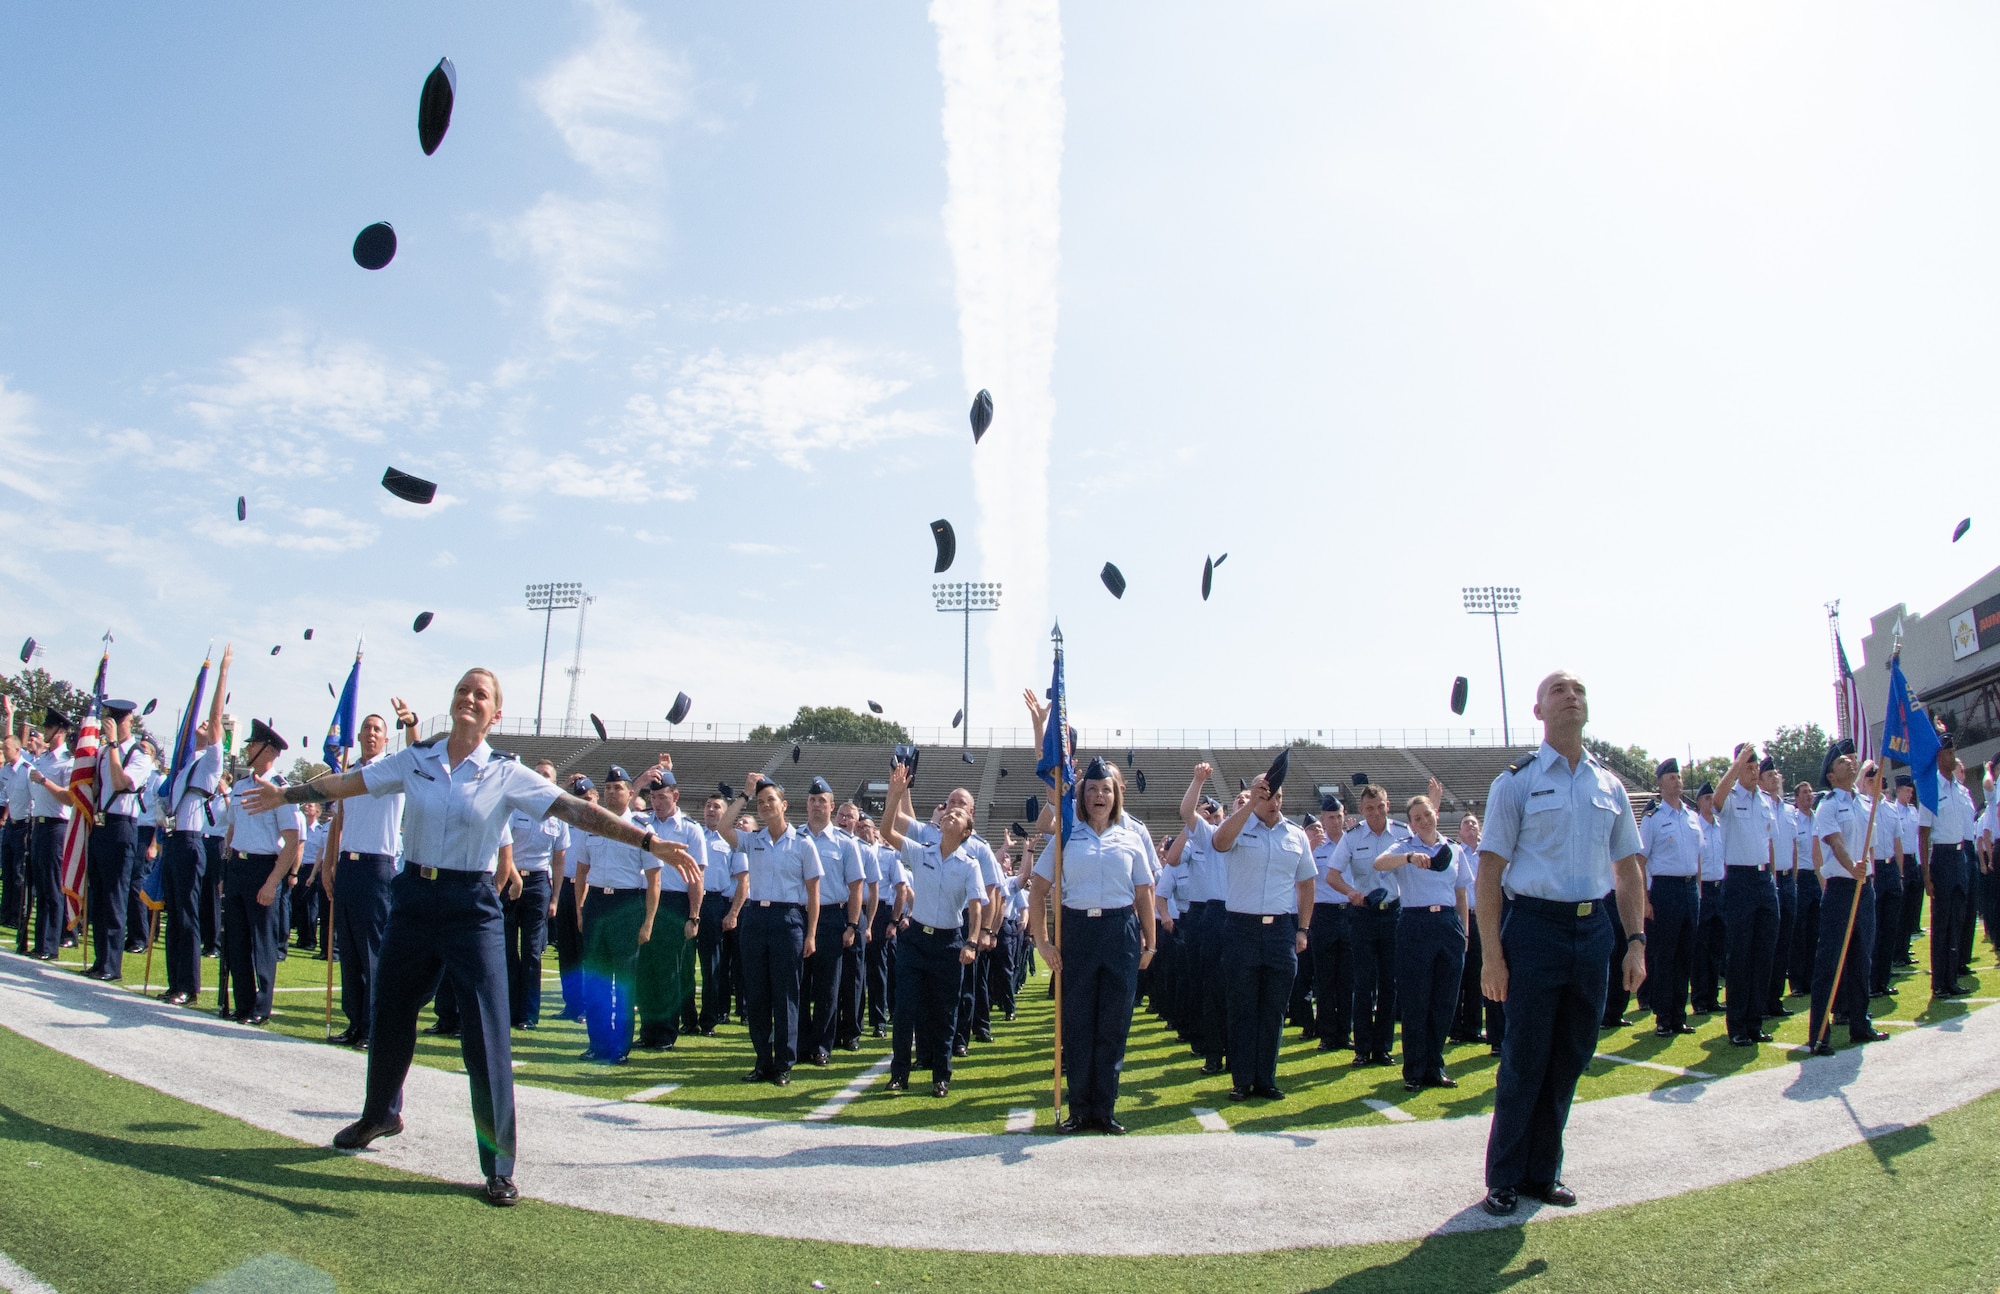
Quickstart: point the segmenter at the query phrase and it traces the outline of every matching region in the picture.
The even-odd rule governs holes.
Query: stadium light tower
[[[535,735],[541,736],[548,652],[554,610],[579,608],[585,596],[581,582],[529,584],[525,587],[526,606],[530,611],[540,610],[545,613],[545,633],[538,693]]]
[[[970,718],[969,707],[969,650],[970,616],[975,611],[995,611],[999,610],[1002,587],[999,582],[948,582],[933,584],[935,608],[938,612],[963,614],[964,625],[962,725],[962,759],[970,764],[969,745]]]
[[[1507,714],[1505,691],[1504,658],[1501,647],[1499,617],[1504,614],[1518,614],[1520,602],[1520,591],[1519,587],[1479,586],[1462,588],[1465,609],[1469,614],[1490,615],[1493,619],[1503,724],[1503,744],[1511,746],[1511,735]]]

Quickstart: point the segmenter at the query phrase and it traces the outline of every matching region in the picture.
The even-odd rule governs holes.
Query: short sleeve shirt
[[[1614,862],[1642,853],[1638,829],[1624,785],[1586,751],[1574,766],[1545,741],[1528,760],[1496,778],[1490,789],[1481,850],[1505,860],[1504,884],[1509,894],[1567,903],[1600,900],[1615,887]]]
[[[378,798],[401,792],[405,798],[403,854],[407,865],[476,872],[495,870],[499,846],[507,833],[509,815],[516,811],[543,817],[561,793],[554,783],[514,759],[499,757],[484,740],[454,768],[446,768],[447,740],[438,739],[403,749],[360,769],[368,793]]]

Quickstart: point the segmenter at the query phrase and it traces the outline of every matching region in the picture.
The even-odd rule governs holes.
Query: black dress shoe
[[[1888,1039],[1891,1035],[1875,1029],[1870,1026],[1865,1032],[1855,1032],[1851,1030],[1848,1036],[1849,1044],[1871,1043]]]
[[[1655,1037],[1662,1038],[1671,1038],[1676,1035],[1676,1031],[1671,1025],[1657,1025],[1653,1031]]]
[[[1106,1118],[1097,1121],[1098,1130],[1107,1135],[1124,1135],[1127,1131],[1127,1127],[1113,1118]]]
[[[820,1049],[813,1052],[809,1059],[809,1063],[822,1067],[827,1066],[830,1062],[830,1055],[826,1050]]]
[[[348,1125],[336,1133],[332,1143],[335,1148],[346,1150],[364,1149],[376,1139],[397,1135],[404,1129],[400,1117],[391,1115],[387,1120],[377,1122],[362,1118]]]
[[[1253,1088],[1253,1095],[1261,1099],[1272,1100],[1284,1100],[1285,1093],[1280,1089],[1274,1086],[1265,1085]]]
[[[993,1039],[989,1029],[975,1029],[972,1035],[973,1040],[982,1043],[991,1043]]]
[[[487,1177],[483,1190],[483,1197],[488,1204],[497,1207],[511,1207],[518,1203],[519,1193],[510,1177],[495,1175]]]
[[[253,1027],[260,1027],[269,1022],[270,1016],[266,1014],[256,1014],[237,1017],[239,1023]]]
[[[1798,1013],[1794,1010],[1780,1004],[1765,1008],[1763,1014],[1768,1017],[1775,1018],[1790,1018]]]
[[[1329,1040],[1322,1040],[1318,1043],[1317,1050],[1323,1052],[1329,1052],[1336,1051],[1341,1049],[1339,1045]]]
[[[1515,1213],[1518,1207],[1518,1192],[1509,1188],[1494,1188],[1489,1190],[1481,1203],[1481,1207],[1490,1215],[1498,1217],[1510,1216]]]
[[[159,1000],[165,1004],[178,1006],[187,1005],[191,1000],[189,995],[184,992],[170,991],[159,995]]]
[[[1403,1085],[1403,1088],[1406,1093],[1416,1093],[1423,1090],[1423,1084],[1415,1080],[1406,1080]]]
[[[772,1073],[769,1081],[775,1086],[781,1087],[788,1086],[791,1081],[789,1069]]]
[[[1816,1056],[1830,1057],[1837,1054],[1829,1041],[1822,1040],[1809,1047],[1809,1054]]]
[[[1768,1032],[1761,1031],[1754,1036],[1755,1041],[1759,1043],[1769,1043],[1774,1041],[1774,1035]]]
[[[964,1044],[955,1044],[952,1048],[952,1055],[956,1058],[963,1058],[969,1055],[968,1047]]]
[[[1224,1073],[1226,1066],[1219,1060],[1212,1059],[1205,1061],[1199,1072],[1206,1076],[1215,1076]]]
[[[743,1075],[741,1082],[754,1083],[768,1081],[771,1076],[770,1072],[762,1068],[757,1068]]]
[[[1458,1087],[1457,1081],[1442,1073],[1427,1076],[1424,1080],[1425,1087],[1445,1089],[1454,1089]]]
[[[1253,1094],[1250,1089],[1239,1087],[1232,1087],[1227,1095],[1233,1101],[1243,1101],[1249,1099]]]
[[[1088,1125],[1073,1115],[1059,1120],[1054,1126],[1054,1132],[1058,1135],[1074,1135],[1088,1130]]]
[[[1685,1022],[1681,1022],[1673,1027],[1673,1032],[1677,1035],[1691,1036],[1699,1032],[1695,1027]]]
[[[884,1036],[884,1029],[880,1026],[871,1026],[869,1032],[870,1038],[879,1038]]]
[[[1566,1208],[1575,1206],[1577,1199],[1573,1191],[1558,1180],[1543,1186],[1528,1185],[1523,1187],[1523,1192],[1549,1205]]]
[[[1729,1045],[1740,1047],[1750,1047],[1756,1045],[1754,1040],[1740,1035],[1729,1035],[1728,1039]]]
[[[456,1038],[460,1036],[460,1029],[448,1029],[435,1022],[422,1030],[423,1034],[446,1038]]]
[[[894,1093],[908,1092],[908,1078],[898,1078],[892,1076],[888,1082],[885,1090]]]
[[[934,1098],[942,1098],[948,1096],[950,1089],[949,1081],[940,1080],[934,1082],[932,1094]]]

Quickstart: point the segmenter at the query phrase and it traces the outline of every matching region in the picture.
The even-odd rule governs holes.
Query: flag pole
[[[325,908],[327,915],[325,933],[321,943],[321,951],[326,960],[326,977],[324,1026],[327,1043],[332,1041],[333,976],[334,972],[333,945],[336,901],[333,887],[327,887]],[[320,865],[321,870],[337,851],[341,829],[344,825],[344,817],[339,804],[329,804],[329,813],[340,817],[330,826]],[[362,659],[364,635],[357,635],[354,680],[358,687],[358,671]],[[349,748],[344,745],[341,749],[339,771],[343,774],[348,770]],[[334,871],[337,886],[337,862]]]
[[[1060,1123],[1062,1116],[1063,1032],[1061,968],[1062,928],[1063,826],[1062,797],[1066,789],[1059,767],[1057,772],[1056,821],[1053,845],[1053,875],[1051,907],[1052,943],[1057,955],[1057,964],[1052,970],[1051,988],[1054,1000],[1053,1029],[1053,1109],[1055,1120]],[[1058,737],[1058,741],[1066,741],[1066,733]],[[1061,717],[1066,724],[1066,716]]]

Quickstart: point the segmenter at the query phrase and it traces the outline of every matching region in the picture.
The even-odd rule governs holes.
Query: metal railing
[[[1101,727],[1077,729],[1081,748],[1088,749],[1268,749],[1300,742],[1327,749],[1497,747],[1504,745],[1501,730],[1472,728],[1143,728]],[[751,729],[763,725],[695,722],[673,725],[660,721],[605,720],[607,739],[671,742],[749,742]],[[1027,748],[1034,742],[1031,727],[971,729],[970,744],[976,748]],[[948,727],[905,727],[914,743],[924,746],[959,745],[960,733]],[[556,725],[544,720],[543,736],[596,740],[595,731],[587,724]],[[497,736],[533,735],[533,719],[509,719],[495,726]],[[438,715],[427,720],[422,729],[427,737],[448,729],[448,716]],[[1539,741],[1539,733],[1524,733],[1514,744],[1529,745]]]

